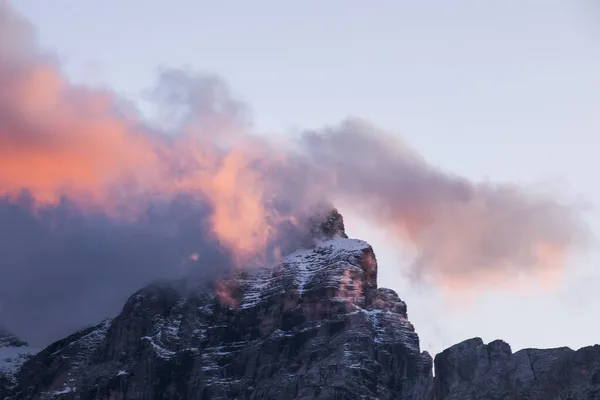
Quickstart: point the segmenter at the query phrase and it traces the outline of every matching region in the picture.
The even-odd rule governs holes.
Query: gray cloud
[[[131,293],[153,280],[178,277],[193,271],[201,264],[204,274],[212,268],[224,269],[231,265],[228,255],[207,232],[205,223],[211,211],[206,205],[180,197],[167,204],[150,207],[143,217],[132,223],[111,219],[104,215],[85,215],[67,200],[57,205],[34,211],[31,206],[33,201],[26,193],[17,201],[0,200],[0,253],[2,257],[0,272],[0,322],[35,344],[45,344],[85,325],[96,323],[102,318],[113,316]],[[195,253],[199,255],[197,262],[188,258]]]

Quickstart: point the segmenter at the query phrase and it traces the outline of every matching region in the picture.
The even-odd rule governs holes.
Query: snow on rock
[[[56,396],[71,393],[76,391],[76,390],[70,387],[66,386],[61,390],[50,392],[51,395]]]
[[[40,353],[43,357],[48,355],[54,359],[60,359],[64,363],[66,362],[69,368],[64,374],[60,374],[53,384],[50,390],[41,393],[40,399],[51,399],[66,394],[77,391],[77,387],[80,377],[86,374],[90,358],[106,338],[107,332],[110,328],[113,321],[112,319],[108,319],[94,326],[83,329],[58,342],[51,345]]]
[[[22,341],[15,336],[4,329],[0,327],[0,377],[3,377],[9,381],[14,383],[14,378],[17,373],[25,362],[33,356],[36,352],[36,350],[31,348],[27,343]]]
[[[4,375],[10,377],[14,376],[18,371],[25,361],[26,361],[37,352],[35,350],[27,346],[20,347],[0,347],[0,375]]]
[[[337,237],[327,240],[316,240],[314,249],[301,249],[294,252],[285,257],[280,264],[270,268],[264,268],[256,271],[246,272],[237,279],[244,294],[241,303],[241,308],[250,308],[255,306],[266,297],[291,290],[297,291],[301,297],[307,290],[327,287],[337,288],[347,270],[355,270],[361,273],[361,267],[356,265],[365,250],[370,249],[369,244],[361,240]]]
[[[158,356],[162,358],[169,358],[176,354],[174,351],[171,351],[167,349],[156,343],[152,337],[145,336],[140,339],[145,340],[147,340],[152,346]]]

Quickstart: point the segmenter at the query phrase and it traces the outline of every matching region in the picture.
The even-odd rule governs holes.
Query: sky
[[[142,0],[92,2],[19,0],[11,4],[35,25],[42,45],[58,53],[68,75],[75,81],[99,87],[110,87],[145,107],[146,88],[154,83],[159,67],[184,67],[217,74],[229,83],[236,97],[250,105],[255,129],[270,136],[291,134],[303,129],[317,129],[352,116],[364,118],[403,138],[432,164],[472,180],[544,185],[590,205],[584,219],[594,233],[600,230],[600,192],[595,173],[600,167],[596,149],[600,143],[600,4],[593,0],[509,0],[501,2],[455,1],[381,1],[376,4],[353,0],[309,1],[295,3],[260,0],[233,4],[182,0],[175,2]],[[422,348],[435,353],[461,340],[477,336],[489,341],[502,337],[516,350],[527,347],[581,347],[598,342],[599,323],[592,316],[600,310],[600,294],[595,289],[600,283],[600,254],[594,246],[569,256],[562,281],[547,289],[534,278],[526,282],[524,290],[486,288],[474,291],[466,301],[451,301],[439,287],[416,284],[402,273],[405,256],[372,221],[342,210],[350,235],[371,242],[379,259],[379,285],[394,289],[408,305],[409,317],[420,336]]]

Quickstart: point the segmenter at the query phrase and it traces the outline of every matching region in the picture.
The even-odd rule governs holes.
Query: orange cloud
[[[72,86],[50,65],[17,66],[22,68],[13,74],[8,74],[5,65],[0,64],[0,85],[3,89],[0,99],[0,194],[14,195],[23,189],[29,190],[39,203],[55,203],[64,195],[107,205],[111,199],[110,186],[122,179],[134,179],[139,181],[139,177],[155,167],[157,161],[151,140],[135,131],[129,121],[117,117],[112,109],[113,100],[110,94]],[[144,175],[144,179],[152,178]]]

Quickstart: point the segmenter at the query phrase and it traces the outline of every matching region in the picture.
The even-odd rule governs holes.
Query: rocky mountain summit
[[[184,280],[149,285],[131,296],[118,316],[77,332],[55,343],[33,356],[26,355],[11,363],[10,372],[0,376],[0,398],[13,399],[365,399],[421,399],[425,400],[488,399],[600,400],[600,346],[583,349],[525,350],[512,354],[507,344],[499,341],[484,345],[480,339],[465,341],[436,356],[434,379],[432,358],[419,348],[419,339],[407,317],[406,304],[391,290],[377,287],[377,263],[372,248],[364,241],[346,238],[341,215],[333,211],[319,227],[313,247],[295,251],[275,266],[238,272],[226,280],[213,282]],[[5,348],[26,348],[25,344],[13,337]]]

